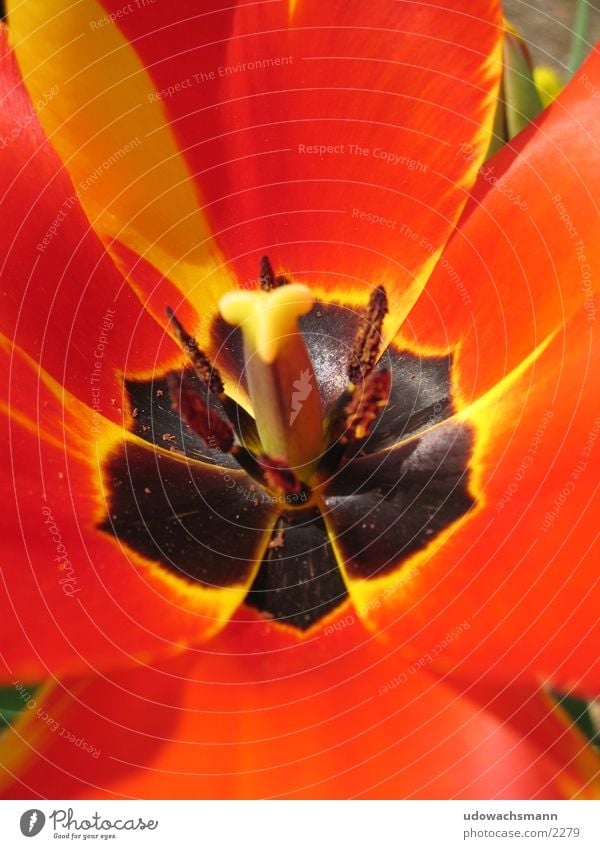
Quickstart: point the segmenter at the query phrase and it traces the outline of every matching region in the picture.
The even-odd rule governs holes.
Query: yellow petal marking
[[[115,237],[154,265],[199,306],[209,296],[217,297],[234,284],[221,269],[223,263],[198,200],[193,180],[181,155],[153,83],[137,53],[97,0],[72,3],[65,0],[14,0],[9,1],[10,37],[29,93],[37,110],[40,123],[67,168],[87,217],[108,247]]]

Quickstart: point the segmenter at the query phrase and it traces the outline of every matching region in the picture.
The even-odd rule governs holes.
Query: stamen
[[[196,341],[185,329],[176,317],[172,309],[167,307],[166,312],[184,352],[189,358],[192,366],[199,379],[205,383],[212,394],[218,397],[229,420],[241,440],[253,446],[259,445],[259,441],[254,420],[241,405],[225,393],[225,388],[220,373],[212,364],[204,352],[198,348]]]
[[[185,371],[181,374],[175,372],[168,374],[166,379],[172,408],[209,447],[232,455],[245,471],[268,487],[283,494],[285,503],[307,502],[310,491],[297,477],[284,460],[275,459],[263,454],[255,456],[243,446],[234,443],[234,433],[229,423],[220,417],[217,412],[209,407],[198,392],[197,387],[191,379],[189,373]],[[174,438],[168,433],[162,437]]]
[[[300,493],[302,490],[302,483],[283,458],[275,458],[264,455],[260,455],[257,459],[263,471],[265,480],[272,489],[279,490],[285,493]]]
[[[381,332],[384,318],[388,312],[388,300],[384,287],[380,286],[372,292],[366,312],[360,322],[355,338],[348,365],[348,376],[351,383],[356,385],[366,378],[372,370],[377,360],[381,343]]]
[[[172,408],[183,418],[194,432],[199,436],[211,447],[216,447],[220,450],[227,453],[231,451],[234,445],[234,434],[231,426],[206,404],[197,391],[188,374],[170,373],[167,377],[167,383],[171,399]]]
[[[173,372],[166,376],[172,408],[209,447],[232,455],[244,470],[271,489],[282,494],[284,502],[288,504],[305,504],[310,496],[310,488],[301,481],[289,467],[284,459],[273,458],[263,454],[256,456],[242,446],[234,443],[234,433],[229,423],[220,417],[216,411],[210,408],[199,394],[189,374],[185,371],[181,374]]]
[[[262,478],[266,486],[283,496],[282,500],[287,504],[294,504],[298,506],[306,506],[311,494],[311,490],[309,486],[298,478],[296,474],[289,466],[284,458],[275,458],[264,454],[255,457],[262,471]]]
[[[185,329],[176,317],[173,310],[167,306],[166,313],[172,325],[176,336],[184,352],[189,358],[192,365],[197,375],[209,388],[214,395],[219,396],[224,393],[224,384],[218,371],[212,364],[204,352],[198,348],[196,341]]]
[[[370,372],[362,383],[355,387],[350,400],[344,410],[346,419],[342,422],[343,432],[340,438],[340,442],[345,445],[366,439],[370,434],[374,424],[383,409],[388,404],[391,381],[389,369]]]
[[[275,275],[268,256],[264,256],[261,258],[260,269],[260,276],[259,280],[260,284],[260,288],[264,291],[270,291],[283,285],[288,284],[288,279],[281,275],[275,277]]]

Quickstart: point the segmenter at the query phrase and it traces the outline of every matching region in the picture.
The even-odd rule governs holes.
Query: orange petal
[[[459,215],[474,176],[470,161],[459,153],[464,145],[476,147],[478,165],[488,146],[502,61],[500,4],[491,0],[420,6],[372,2],[367,10],[358,2],[237,5],[232,9],[199,13],[195,4],[153,4],[141,14],[122,15],[119,2],[90,2],[73,9],[60,0],[11,4],[12,37],[31,91],[38,93],[53,82],[61,84],[59,94],[41,115],[45,127],[77,181],[134,139],[141,141],[86,192],[92,217],[102,231],[121,239],[194,298],[226,284],[220,256],[233,266],[241,283],[256,282],[258,255],[272,251],[275,263],[310,281],[353,288],[384,282],[395,292],[398,321],[413,303]],[[189,194],[189,179],[174,144],[173,133],[203,196],[202,214]],[[408,226],[416,238],[399,235]]]
[[[471,511],[389,577],[355,586],[352,593],[375,629],[385,629],[389,641],[411,645],[416,656],[428,655],[435,667],[471,681],[484,671],[496,680],[547,683],[562,692],[574,687],[593,698],[600,688],[600,663],[597,648],[600,632],[596,596],[598,583],[595,547],[594,497],[600,458],[600,427],[594,366],[600,354],[600,345],[584,311],[545,341],[536,353],[486,395],[457,414],[456,419],[474,429],[474,450],[468,480],[475,503]]]
[[[466,403],[486,391],[520,363],[553,331],[583,305],[592,323],[599,313],[593,289],[594,272],[600,265],[600,242],[597,237],[597,199],[600,195],[600,148],[598,142],[596,91],[600,90],[600,52],[596,50],[561,94],[544,113],[482,168],[473,196],[454,235],[403,330],[405,339],[428,348],[455,349],[456,387]]]
[[[44,135],[22,83],[16,63],[6,43],[6,26],[0,26],[0,82],[3,108],[0,112],[0,143],[3,148],[0,160],[0,201],[5,214],[0,232],[1,282],[0,332],[12,339],[85,404],[96,407],[106,418],[119,419],[118,406],[110,402],[122,396],[122,372],[139,373],[162,368],[180,359],[177,349],[145,310],[106,254],[81,208],[79,198],[71,180]]]
[[[148,260],[163,274],[169,277],[187,297],[198,302],[210,295],[218,296],[234,284],[224,272],[214,273],[221,265],[220,255],[201,209],[194,184],[155,93],[155,87],[135,51],[99,2],[91,0],[74,5],[60,0],[8,4],[11,43],[43,129],[60,156],[78,192],[80,201],[93,227],[111,251],[114,239]]]
[[[596,226],[599,164],[594,132],[596,110],[592,86],[600,84],[600,57],[596,51],[575,79],[541,117],[491,162],[504,177],[504,188],[493,188],[482,174],[473,201],[424,294],[403,329],[401,336],[425,347],[426,351],[453,351],[453,380],[459,408],[477,432],[471,484],[477,508],[422,554],[406,564],[390,585],[362,587],[360,604],[372,604],[368,614],[381,625],[398,619],[398,639],[417,643],[427,653],[465,619],[471,627],[457,640],[451,640],[440,662],[465,675],[488,668],[497,679],[550,680],[559,690],[575,686],[594,697],[600,685],[600,668],[595,647],[600,632],[593,595],[597,580],[594,564],[592,505],[599,455],[596,447],[598,428],[594,367],[597,343],[592,336],[597,308],[587,274],[598,264]],[[520,212],[514,203],[517,195],[529,208]],[[374,607],[381,592],[387,604]]]
[[[268,544],[262,532],[269,524],[273,506],[245,506],[253,521],[245,554],[251,562],[246,576],[222,589],[185,580],[153,560],[147,559],[98,528],[107,518],[108,481],[102,482],[107,457],[123,445],[124,431],[82,404],[39,368],[32,359],[0,337],[1,372],[9,385],[2,387],[0,406],[2,466],[7,472],[2,481],[1,537],[4,563],[0,588],[0,640],[4,662],[2,678],[21,677],[25,680],[41,680],[52,674],[126,667],[145,657],[175,654],[223,627],[232,613],[242,602],[257,570],[252,545]],[[226,511],[237,505],[230,496],[231,482],[247,485],[245,472],[222,469],[228,475],[226,484],[218,467],[194,462],[200,472],[207,471],[205,495],[216,510],[219,497],[229,497],[223,511],[229,518],[228,532],[234,519]],[[145,446],[152,458],[174,456],[162,449],[150,449],[141,439],[127,435],[129,473],[136,478],[133,454]],[[198,559],[203,559],[202,538],[198,543]],[[142,501],[145,497],[142,485],[136,495]]]
[[[499,4],[490,2],[421,6],[417,16],[410,5],[342,3],[319,4],[312,1],[294,5],[293,14],[285,4],[240,4],[237,8],[202,14],[184,4],[149,8],[144,15],[120,16],[118,25],[134,45],[154,81],[157,94],[206,201],[205,211],[223,253],[243,287],[256,286],[260,254],[270,254],[277,271],[305,281],[347,304],[360,304],[365,287],[386,282],[393,307],[386,331],[392,333],[414,303],[455,224],[488,145],[500,73],[502,28]],[[116,2],[104,3],[109,13],[117,10]]]
[[[423,5],[416,11],[410,4],[339,2],[323,3],[307,0],[288,8],[286,4],[238,5],[219,65],[213,53],[198,52],[198,69],[209,77],[163,101],[208,204],[207,211],[220,245],[243,282],[256,280],[258,254],[270,253],[276,265],[297,279],[347,292],[387,283],[399,322],[425,281],[463,206],[473,170],[458,150],[463,143],[484,148],[489,140],[501,63],[500,4],[489,2]],[[150,35],[136,43],[161,91],[175,83],[182,66],[154,62],[156,43]],[[130,19],[122,24],[130,35],[142,25]],[[410,228],[416,237],[402,238],[402,228]]]
[[[57,683],[5,733],[0,748],[7,781],[3,791],[6,796],[38,795],[55,797],[222,798],[559,798],[593,793],[588,784],[596,766],[580,736],[552,726],[547,709],[532,693],[512,693],[508,705],[485,698],[490,707],[424,671],[414,675],[398,650],[385,650],[354,625],[342,633],[321,636],[304,648],[291,637],[274,640],[266,623],[234,624],[204,651],[186,655],[159,667],[141,667],[126,674]],[[524,713],[530,727],[512,721],[515,712]],[[541,732],[532,727],[537,718]]]

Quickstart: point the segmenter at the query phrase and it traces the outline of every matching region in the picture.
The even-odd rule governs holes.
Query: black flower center
[[[372,416],[368,402],[351,405],[347,398],[349,365],[357,358],[356,345],[365,316],[333,303],[317,302],[299,322],[316,378],[329,442],[313,484],[296,487],[280,478],[287,471],[260,458],[253,420],[242,410],[235,424],[238,453],[227,450],[227,441],[200,435],[185,422],[180,405],[174,404],[172,378],[165,374],[150,381],[126,381],[133,417],[135,439],[127,440],[107,458],[105,473],[109,494],[109,513],[100,528],[183,579],[214,588],[240,588],[240,598],[266,616],[305,630],[347,598],[347,580],[369,580],[393,571],[473,507],[468,478],[473,434],[464,424],[456,422],[451,383],[452,357],[422,357],[390,345],[381,357],[374,373],[385,371],[389,397]],[[216,319],[211,330],[222,372],[245,382],[245,365],[241,332]],[[211,384],[185,368],[186,391],[198,394],[206,422],[236,418]]]

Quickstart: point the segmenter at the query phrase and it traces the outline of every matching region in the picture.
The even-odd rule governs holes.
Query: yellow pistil
[[[221,314],[229,324],[241,327],[245,340],[266,364],[272,364],[276,358],[279,350],[289,335],[297,332],[297,321],[300,316],[309,312],[314,303],[314,296],[309,288],[301,284],[291,284],[268,291],[233,291],[222,297],[219,305]]]
[[[307,481],[317,465],[323,446],[323,426],[319,390],[303,336],[298,326],[298,319],[311,310],[314,300],[313,292],[302,284],[290,284],[268,291],[233,291],[224,296],[219,304],[221,314],[228,323],[241,328],[243,334],[246,374],[257,427],[265,454],[274,458],[285,459],[301,480]]]

